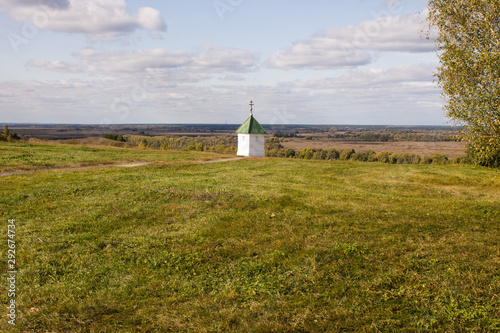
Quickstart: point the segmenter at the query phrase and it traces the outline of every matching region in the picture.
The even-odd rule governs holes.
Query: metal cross
[[[254,106],[253,100],[252,102],[251,100],[249,105],[251,106],[251,110],[250,111],[252,116],[253,114],[253,104]]]

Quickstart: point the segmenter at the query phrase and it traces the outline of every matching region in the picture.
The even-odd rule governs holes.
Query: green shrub
[[[116,141],[124,142],[126,141],[122,134],[104,134],[104,138]]]
[[[385,163],[389,163],[389,158],[391,155],[391,153],[387,151],[383,151],[381,152],[377,153],[375,157],[378,162]]]
[[[399,158],[400,158],[399,154],[394,153],[389,156],[389,163],[392,164],[398,164],[399,162]]]
[[[5,125],[4,128],[4,133],[0,132],[0,141],[3,141],[12,142],[16,140],[20,140],[21,138],[15,132],[11,132],[8,127],[8,125]]]
[[[288,148],[284,150],[284,155],[286,158],[290,158],[295,157],[296,152],[294,152],[296,151],[290,148]]]
[[[457,164],[461,164],[470,163],[469,158],[466,156],[458,156],[460,157],[456,157],[451,160],[450,159],[450,163]]]
[[[449,162],[447,157],[441,154],[434,154],[430,157],[432,161],[432,164],[446,164]]]
[[[327,156],[328,152],[326,150],[320,149],[315,151],[313,158],[315,159],[324,160],[328,157]]]
[[[338,150],[334,149],[329,149],[327,152],[327,159],[330,160],[335,160],[339,158],[340,156],[340,154]]]
[[[432,164],[432,159],[429,157],[423,157],[420,163],[423,164]]]
[[[355,152],[355,150],[353,149],[341,149],[339,158],[345,161],[350,159],[351,157]]]
[[[284,155],[283,150],[277,149],[266,149],[266,157],[284,157]]]
[[[376,161],[376,155],[374,151],[370,150],[369,151],[361,152],[354,152],[356,153],[352,154],[351,159],[356,161],[371,162]]]
[[[412,156],[410,165],[411,164],[420,164],[421,160],[421,157],[420,156],[415,154],[411,154]]]

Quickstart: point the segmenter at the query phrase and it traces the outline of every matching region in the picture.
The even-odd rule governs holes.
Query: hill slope
[[[165,162],[139,168],[49,172],[3,177],[0,192],[1,215],[4,226],[9,218],[16,220],[18,329],[32,332],[211,332],[224,331],[228,332],[453,331],[474,330],[492,331],[500,329],[500,171],[469,166],[403,165],[275,159],[247,159],[223,163],[199,164],[191,161],[207,157],[200,153],[182,155],[166,152],[151,152],[150,159]],[[128,150],[127,159],[136,151],[141,160],[147,160],[148,151]],[[1,284],[0,296],[4,305],[8,302],[6,286]],[[67,147],[58,153],[65,154],[79,147]],[[16,145],[8,145],[4,152],[18,149]],[[31,153],[48,148],[32,146]],[[12,328],[2,320],[0,329]],[[7,257],[5,245],[0,251],[3,258]],[[53,160],[59,160],[52,149]]]

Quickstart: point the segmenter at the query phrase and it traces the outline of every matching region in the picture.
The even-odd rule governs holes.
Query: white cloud
[[[443,104],[439,96],[440,90],[433,81],[433,75],[437,64],[415,64],[382,69],[359,69],[350,71],[335,77],[312,80],[294,80],[279,83],[276,89],[267,89],[273,94],[280,96],[280,103],[288,106],[287,113],[295,117],[290,123],[300,120],[307,123],[308,110],[312,110],[315,119],[320,122],[332,124],[433,124],[444,123],[442,108]],[[268,104],[276,103],[271,95]]]
[[[374,70],[357,70],[330,78],[314,80],[295,80],[273,85],[252,85],[222,82],[218,85],[196,85],[206,74],[188,72],[184,69],[167,69],[125,79],[118,77],[95,78],[91,81],[83,80],[35,82],[0,82],[0,116],[7,121],[22,121],[27,118],[34,122],[45,122],[49,119],[54,122],[83,123],[99,123],[104,121],[115,123],[182,123],[191,122],[222,123],[227,120],[230,124],[245,120],[248,110],[248,102],[251,98],[256,102],[255,111],[260,123],[269,123],[380,124],[437,124],[444,123],[440,91],[431,80],[435,64],[421,64]],[[7,110],[16,110],[15,114]]]
[[[372,57],[368,52],[357,50],[342,49],[341,45],[335,41],[322,38],[315,38],[314,40],[301,42],[294,45],[291,49],[283,50],[276,52],[267,62],[268,67],[282,69],[307,68],[317,69],[346,68],[361,66],[372,62]]]
[[[137,50],[131,51],[123,51],[105,52],[92,49],[85,49],[75,54],[81,61],[80,67],[83,72],[88,72],[102,74],[104,73],[109,74],[132,73],[143,72],[149,68],[174,68],[186,66],[191,62],[189,56],[186,52],[180,51],[175,51],[160,49]]]
[[[90,48],[82,50],[74,55],[80,59],[80,64],[74,64],[57,61],[32,60],[27,63],[27,66],[36,67],[48,70],[63,72],[104,74],[142,74],[151,69],[170,69],[183,68],[187,70],[210,73],[223,72],[247,72],[252,70],[259,58],[248,51],[235,49],[219,49],[207,47],[205,50],[194,53],[190,53],[183,51],[177,51],[162,49],[152,49],[129,51],[121,51],[107,52],[95,50]]]
[[[413,64],[388,68],[372,69],[358,69],[350,71],[336,77],[316,80],[297,80],[286,83],[287,85],[296,88],[316,90],[347,89],[372,89],[378,87],[387,88],[392,86],[411,85],[416,86],[435,87],[433,80],[434,73],[436,72],[437,64]]]
[[[411,65],[382,69],[354,69],[359,66],[374,63],[380,54],[387,51],[428,52],[434,48],[432,41],[421,40],[419,34],[424,14],[387,17],[365,21],[353,26],[326,29],[320,34],[296,42],[288,48],[279,51],[267,61],[267,66],[282,69],[307,68],[319,69],[353,68],[337,76],[302,70],[298,80],[295,72],[270,71],[259,68],[261,60],[257,54],[241,49],[199,45],[199,40],[185,40],[186,49],[135,49],[131,39],[126,52],[108,48],[107,39],[126,39],[124,35],[143,28],[152,38],[161,38],[166,25],[161,15],[155,8],[143,7],[131,12],[124,0],[0,0],[0,10],[22,24],[26,20],[46,30],[86,34],[93,39],[102,39],[104,43],[84,43],[97,47],[69,50],[72,44],[50,53],[65,55],[76,50],[73,60],[59,57],[46,58],[35,51],[29,53],[33,59],[24,64],[29,68],[14,81],[5,82],[7,78],[18,77],[11,72],[0,84],[0,117],[6,121],[56,122],[65,123],[143,123],[222,122],[238,123],[248,117],[248,101],[252,99],[256,102],[255,112],[261,123],[351,123],[378,124],[383,123],[420,124],[441,123],[442,115],[439,91],[432,82],[433,64]],[[411,63],[417,56],[409,56],[407,62],[401,54],[384,54],[380,57],[385,61],[397,55],[397,63]],[[50,79],[70,77],[75,79],[55,81]],[[37,69],[67,74],[45,73]],[[222,43],[229,45],[233,42],[229,38]],[[33,43],[33,50],[43,39]],[[24,56],[16,62],[21,66]],[[137,38],[137,45],[145,45]],[[268,52],[262,48],[256,52]],[[42,81],[28,81],[34,78]]]
[[[129,15],[125,0],[25,0],[21,1],[5,0],[0,0],[0,8],[7,12],[12,19],[21,22],[28,20],[40,29],[64,32],[83,33],[94,39],[112,39],[120,35],[132,32],[138,29],[145,29],[154,32],[166,31],[166,24],[159,11],[149,7],[140,7],[136,15]]]
[[[203,51],[196,54],[192,57],[193,62],[190,68],[200,70],[215,72],[220,72],[224,71],[233,72],[247,72],[252,70],[258,60],[259,60],[257,56],[248,51],[239,49],[220,49],[209,47],[205,47]]]
[[[159,11],[150,7],[142,7],[138,9],[137,20],[138,24],[143,28],[148,30],[157,31],[162,31],[166,29],[166,25]]]
[[[47,70],[59,72],[64,73],[76,73],[81,72],[81,68],[77,65],[73,64],[69,64],[65,62],[57,61],[34,60],[32,60],[27,63],[27,66],[42,68]]]
[[[434,41],[423,38],[421,31],[425,28],[424,20],[427,16],[427,10],[417,14],[410,14],[399,16],[388,16],[365,21],[358,24],[341,28],[329,28],[323,33],[310,39],[295,42],[291,48],[277,52],[267,61],[268,67],[285,69],[298,68],[327,69],[334,68],[348,68],[368,64],[372,62],[370,51],[388,51],[417,53],[430,52],[435,49]]]
[[[427,52],[432,52],[435,48],[434,41],[425,39],[422,32],[425,28],[425,20],[428,14],[427,10],[417,14],[408,14],[400,16],[387,16],[365,21],[357,25],[347,27],[340,29],[329,28],[325,33],[325,38],[342,41],[344,47],[348,49],[356,49],[378,51],[390,51],[420,53]]]
[[[224,77],[219,79],[219,80],[224,81],[245,81],[245,78],[243,76],[239,75],[225,75]]]

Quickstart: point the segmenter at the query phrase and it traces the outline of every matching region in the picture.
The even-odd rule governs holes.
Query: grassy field
[[[198,155],[183,151],[172,151],[167,154],[163,151],[144,149],[127,149],[116,147],[103,145],[103,140],[115,144],[115,142],[105,139],[91,140],[87,140],[91,143],[97,143],[100,145],[87,145],[59,144],[55,142],[52,144],[12,144],[4,143],[0,144],[0,172],[19,170],[34,170],[41,169],[83,166],[102,165],[128,161],[155,161],[162,162],[189,161],[201,159],[208,159],[219,158],[225,155],[207,152],[201,155]]]
[[[54,146],[10,144],[0,144],[0,170],[120,161],[160,161],[152,165],[136,168],[115,168],[69,171],[47,171],[1,178],[0,200],[3,231],[0,252],[3,273],[7,271],[7,219],[15,219],[17,226],[17,327],[19,332],[493,332],[500,331],[500,171],[465,165],[394,165],[375,163],[278,159],[247,159],[222,163],[200,164],[192,161],[214,158],[220,154],[157,151],[58,145]],[[0,286],[1,303],[8,304],[6,279]],[[3,313],[0,331],[13,332]]]

